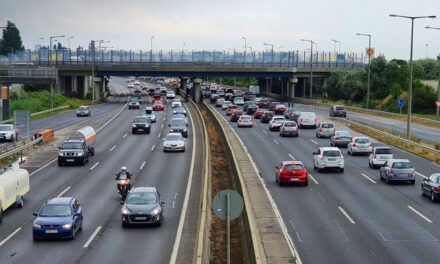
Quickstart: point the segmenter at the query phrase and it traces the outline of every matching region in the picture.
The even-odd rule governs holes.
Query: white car
[[[135,82],[134,80],[134,85],[140,85],[140,82],[136,80]]]
[[[18,132],[17,129],[15,129],[13,125],[7,124],[4,124],[0,125],[0,140],[13,142],[18,136]]]
[[[371,143],[369,138],[367,137],[353,137],[351,142],[349,143],[347,147],[348,151],[348,154],[352,155],[359,154],[370,154],[372,151],[372,143]]]
[[[235,105],[244,105],[244,99],[241,97],[235,97],[234,102]]]
[[[134,88],[134,84],[133,83],[129,83],[127,87],[130,88]]]
[[[178,99],[174,99],[172,102],[172,108],[181,107],[182,107],[182,102]]]
[[[164,152],[171,151],[180,151],[184,152],[185,150],[185,140],[181,133],[169,133],[163,140],[163,150]]]
[[[241,115],[238,120],[237,124],[239,128],[242,127],[253,127],[253,120],[251,116],[247,115]]]
[[[272,131],[279,131],[281,127],[286,121],[284,117],[285,116],[277,115],[276,115],[272,117],[272,118],[269,122],[269,130]]]
[[[344,158],[342,153],[339,148],[335,147],[320,147],[317,152],[313,152],[313,161],[314,169],[318,169],[316,170],[320,171],[323,169],[330,168],[336,168],[341,172],[345,171],[344,170]]]
[[[311,127],[316,128],[317,126],[317,117],[315,113],[313,112],[300,112],[300,113],[297,119],[299,124],[300,128],[307,127]]]
[[[174,99],[175,97],[175,92],[173,91],[168,91],[166,96],[168,100],[169,99]]]
[[[331,122],[322,122],[318,124],[316,128],[316,136],[317,138],[326,137],[331,137],[335,132],[335,125]]]
[[[388,146],[377,146],[375,147],[374,147],[368,159],[370,168],[378,168],[376,167],[382,166],[389,160],[394,158],[394,154],[392,154],[391,148]]]
[[[225,110],[229,107],[228,106],[232,105],[232,102],[230,101],[224,101],[224,103],[223,103],[221,108],[223,109],[221,110]]]

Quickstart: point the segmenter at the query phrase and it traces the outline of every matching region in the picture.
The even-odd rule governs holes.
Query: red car
[[[154,95],[153,98],[153,103],[157,101],[162,101],[162,96],[160,95]]]
[[[232,113],[230,119],[231,122],[237,122],[240,116],[244,114],[244,112],[243,111],[239,109],[234,109]]]
[[[284,184],[299,183],[300,183],[306,186],[308,185],[308,174],[306,169],[304,165],[301,161],[283,161],[280,165],[275,167],[276,169],[276,181],[280,186]]]
[[[153,106],[153,110],[156,111],[162,111],[164,110],[164,106],[162,102],[163,101],[154,101]]]
[[[286,106],[282,104],[277,104],[279,105],[276,105],[275,109],[275,113],[278,114],[284,114],[285,111],[287,111],[287,107]]]
[[[254,114],[254,119],[260,119],[265,110],[266,109],[263,109],[259,108],[259,110],[258,108]]]
[[[236,105],[229,105],[227,109],[226,110],[226,115],[229,116],[231,115],[234,110],[238,108],[238,106]]]

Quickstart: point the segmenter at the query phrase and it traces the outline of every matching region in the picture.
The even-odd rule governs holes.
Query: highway
[[[145,103],[140,110],[124,110],[111,122],[99,132],[95,148],[96,154],[85,167],[58,167],[54,162],[30,177],[31,191],[26,197],[24,208],[7,210],[0,228],[0,263],[142,263],[168,263],[172,252],[186,189],[191,168],[192,152],[194,144],[192,122],[190,117],[189,135],[186,141],[186,151],[182,153],[162,153],[162,139],[167,133],[172,110],[167,104],[166,111],[156,113],[158,122],[152,124],[151,134],[131,135],[130,119],[142,113]],[[165,201],[165,218],[161,227],[144,227],[123,229],[120,220],[121,209],[120,198],[116,191],[116,183],[113,175],[120,170],[121,166],[126,166],[134,175],[133,186],[155,186]],[[32,235],[33,212],[38,211],[45,201],[60,194],[79,198],[84,212],[84,222],[83,229],[74,240],[33,242]],[[123,107],[120,102],[116,107]]]
[[[398,184],[387,185],[379,180],[379,170],[369,169],[367,156],[349,156],[344,148],[345,173],[319,172],[313,170],[312,153],[320,146],[330,146],[329,139],[316,139],[314,129],[302,129],[298,138],[281,138],[278,132],[270,132],[267,124],[262,124],[257,119],[254,128],[237,128],[236,123],[230,123],[242,140],[255,163],[276,203],[281,215],[303,263],[437,263],[440,258],[440,216],[439,205],[420,195],[420,183],[422,178],[440,170],[434,163],[396,148],[392,148],[397,158],[407,158],[412,161],[418,174],[415,185]],[[275,181],[275,166],[286,160],[293,159],[304,161],[310,175],[308,187],[298,186],[279,187]],[[319,119],[323,119],[323,114],[328,115],[328,111],[321,110],[317,111]],[[224,111],[216,109],[224,115]],[[302,110],[306,108],[298,107]]]

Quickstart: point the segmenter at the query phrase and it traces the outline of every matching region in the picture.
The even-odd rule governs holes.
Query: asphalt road
[[[126,109],[107,126],[98,133],[95,149],[96,154],[85,167],[58,167],[55,162],[30,177],[31,191],[26,197],[24,209],[10,209],[5,212],[3,222],[0,227],[0,242],[18,230],[12,237],[0,246],[0,263],[168,263],[173,247],[189,174],[192,155],[193,142],[191,124],[189,128],[189,135],[186,141],[186,151],[182,153],[162,153],[162,139],[167,133],[172,109],[167,106],[165,112],[156,112],[158,123],[153,123],[151,133],[147,135],[143,134],[132,135],[129,121],[142,111]],[[165,218],[161,227],[122,228],[120,218],[121,209],[120,198],[116,191],[115,173],[119,171],[121,166],[126,166],[134,175],[134,186],[155,186],[165,200]],[[66,190],[63,196],[76,196],[82,204],[84,215],[83,232],[79,233],[75,240],[32,242],[32,224],[34,219],[32,212],[37,211],[48,198],[56,196]],[[84,246],[98,228],[102,229],[87,247]]]
[[[439,167],[431,162],[409,153],[393,148],[396,158],[407,158],[412,161],[418,173],[415,185],[399,184],[387,185],[379,180],[379,171],[368,168],[368,160],[366,156],[349,156],[344,148],[345,173],[319,172],[313,170],[312,152],[320,146],[330,146],[329,139],[316,139],[314,129],[302,129],[298,138],[281,138],[278,132],[270,132],[267,124],[261,124],[258,119],[254,128],[237,128],[236,124],[231,123],[237,133],[241,137],[275,201],[303,263],[438,263],[440,258],[440,215],[439,204],[434,204],[427,198],[421,197],[420,192],[421,175],[428,176],[432,173],[439,171]],[[275,166],[286,160],[292,160],[293,157],[304,162],[310,174],[308,187],[298,186],[279,187],[275,181]],[[318,114],[323,112],[318,110]]]

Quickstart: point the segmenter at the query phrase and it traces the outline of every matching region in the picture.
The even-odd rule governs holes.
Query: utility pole
[[[244,41],[244,64],[246,61],[246,55],[247,45],[247,41],[246,37],[243,36],[242,38]]]
[[[374,53],[372,49],[371,48],[371,34],[369,34],[357,33],[356,35],[362,36],[366,36],[369,38],[368,51],[367,49],[368,60],[368,64],[367,83],[367,92],[366,105],[366,109],[369,109],[370,92],[371,84],[371,57],[373,54]]]
[[[311,47],[310,50],[310,99],[312,99],[313,91],[312,92],[313,88],[313,44],[317,43],[312,40],[305,39],[301,39],[301,41],[310,42]]]

